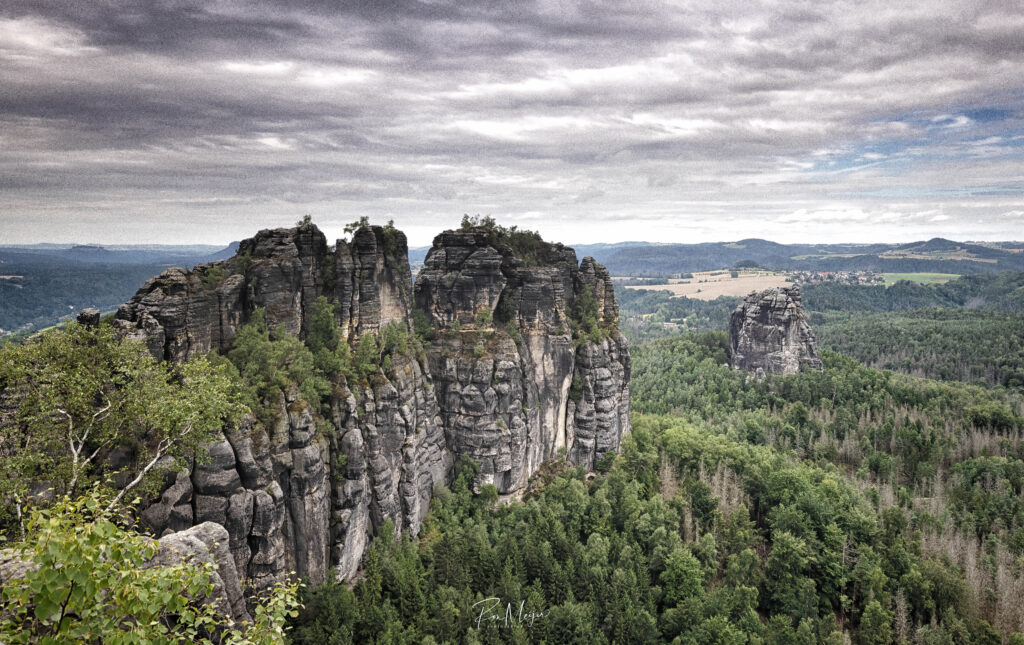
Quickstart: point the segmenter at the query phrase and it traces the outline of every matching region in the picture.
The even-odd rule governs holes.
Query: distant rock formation
[[[802,312],[799,288],[795,286],[791,288],[778,288],[748,295],[732,314],[730,322],[730,352],[732,368],[750,371],[762,379],[767,375],[785,375],[797,373],[801,368],[822,370],[822,363],[818,356],[816,339]]]
[[[141,515],[148,528],[159,536],[210,520],[225,527],[238,573],[259,589],[293,571],[317,584],[333,566],[342,579],[354,575],[371,538],[389,520],[398,531],[418,532],[435,486],[449,484],[455,461],[464,455],[481,464],[477,485],[492,484],[503,494],[520,492],[541,463],[564,451],[571,461],[589,468],[604,453],[618,450],[622,434],[629,431],[629,351],[618,329],[618,311],[609,274],[589,257],[578,265],[573,249],[536,240],[520,251],[483,226],[437,235],[413,289],[405,235],[391,227],[364,227],[332,248],[314,225],[289,229],[266,230],[241,243],[235,257],[187,270],[173,268],[148,281],[116,314],[114,324],[122,334],[144,341],[156,357],[176,361],[230,346],[239,328],[261,307],[271,328],[281,325],[290,333],[304,337],[313,301],[323,295],[335,304],[336,321],[351,344],[393,321],[412,331],[414,312],[432,328],[423,351],[396,354],[367,382],[336,382],[326,418],[293,387],[286,388],[268,427],[251,416],[209,448],[210,460],[169,482],[159,499]],[[592,330],[587,334],[573,334],[583,307]]]

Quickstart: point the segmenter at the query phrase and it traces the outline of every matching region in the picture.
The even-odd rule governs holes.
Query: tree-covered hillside
[[[869,366],[940,380],[956,380],[1024,389],[1024,316],[1017,314],[941,309],[922,309],[890,313],[844,313],[825,316],[814,326],[820,346],[845,354]]]
[[[941,284],[921,284],[904,281],[888,286],[847,285],[834,283],[817,283],[805,286],[802,290],[804,308],[809,311],[886,312],[933,307],[962,308],[974,310],[1009,311],[1024,311],[1024,272],[1007,272],[1002,274],[969,275]]]

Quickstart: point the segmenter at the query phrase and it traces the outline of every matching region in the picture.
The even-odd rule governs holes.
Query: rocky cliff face
[[[146,282],[136,295],[119,309],[114,320],[123,333],[146,342],[155,356],[174,362],[200,354],[230,346],[240,326],[246,323],[257,308],[264,309],[269,328],[283,325],[288,333],[300,335],[304,332],[311,303],[320,295],[339,303],[338,321],[348,337],[376,331],[392,320],[408,321],[412,288],[404,233],[379,227],[359,229],[351,242],[340,241],[330,250],[322,233],[313,225],[289,229],[266,230],[240,243],[238,253],[231,259],[198,266],[193,272],[174,267]]]
[[[517,253],[509,241],[484,228],[444,232],[435,239],[415,284],[415,304],[438,330],[438,339],[430,345],[429,362],[450,445],[456,454],[468,456],[481,464],[480,483],[494,484],[502,494],[521,490],[540,464],[564,450],[574,462],[589,467],[604,452],[617,450],[622,433],[628,430],[629,362],[627,345],[618,330],[618,312],[608,272],[587,257],[579,267],[573,249],[542,243]],[[596,342],[574,340],[572,330],[582,324],[572,312],[586,291],[593,304],[594,321],[604,332]]]
[[[733,312],[730,322],[730,345],[731,363],[734,369],[741,369],[756,373],[760,379],[768,374],[783,375],[797,373],[801,368],[822,370],[822,363],[818,356],[816,340],[802,312],[800,293],[798,287],[767,290],[760,293],[751,293]]]
[[[145,341],[156,356],[173,361],[230,346],[239,328],[261,307],[269,325],[303,337],[309,324],[311,303],[322,295],[333,301],[336,321],[351,344],[393,322],[410,329],[416,308],[432,329],[423,352],[392,353],[384,369],[357,384],[338,378],[326,412],[302,399],[296,386],[282,392],[267,426],[251,416],[209,448],[209,460],[174,478],[142,518],[157,536],[209,521],[227,528],[230,553],[241,575],[259,588],[294,571],[316,583],[334,566],[340,578],[354,575],[372,535],[390,521],[396,531],[419,532],[434,486],[449,483],[453,463],[463,455],[480,463],[479,484],[492,483],[503,493],[519,492],[542,462],[564,451],[573,462],[589,467],[605,452],[617,450],[622,434],[629,430],[629,352],[617,326],[617,307],[608,273],[588,257],[578,266],[572,249],[540,242],[520,252],[488,230],[450,231],[438,236],[413,289],[404,234],[391,228],[365,227],[331,249],[315,226],[265,231],[242,243],[235,257],[187,271],[174,268],[147,282],[116,314],[115,324],[123,334]],[[578,334],[585,313],[591,333]]]

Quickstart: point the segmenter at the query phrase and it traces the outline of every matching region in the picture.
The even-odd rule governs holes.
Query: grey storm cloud
[[[486,213],[569,242],[645,239],[691,241],[761,236],[779,240],[890,240],[942,235],[964,239],[1013,239],[1021,221],[1024,73],[1024,18],[1014,2],[914,1],[721,3],[708,1],[509,2],[397,1],[257,3],[233,1],[35,2],[12,0],[0,10],[0,241],[133,241],[227,241],[310,214],[331,234],[356,217],[392,218],[420,244],[467,213]]]

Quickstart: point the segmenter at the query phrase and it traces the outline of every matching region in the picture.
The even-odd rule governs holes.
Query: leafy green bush
[[[574,370],[569,392],[569,399],[578,403],[581,401],[583,393],[583,383],[579,370]]]
[[[505,331],[514,341],[518,343],[522,341],[521,333],[519,327],[514,320],[509,320],[505,325]]]
[[[607,335],[608,331],[601,323],[601,315],[598,309],[598,302],[592,285],[585,285],[581,293],[577,295],[570,309],[570,318],[573,323],[573,331],[577,344],[590,343],[600,343]]]
[[[350,348],[342,335],[342,331],[335,321],[336,307],[323,296],[319,296],[312,304],[307,323],[305,344],[313,354],[314,367],[325,376],[343,376],[349,379],[354,375]]]
[[[206,268],[201,277],[204,287],[208,291],[214,291],[225,278],[226,276],[226,271],[224,267],[220,265],[213,265]]]
[[[437,335],[437,329],[430,319],[426,312],[417,308],[413,310],[413,326],[415,334],[421,342],[428,342],[434,340]]]
[[[33,565],[22,576],[9,579],[3,588],[0,609],[0,641],[7,643],[173,643],[180,642],[213,643],[211,634],[220,633],[215,642],[229,644],[279,644],[285,642],[285,619],[297,616],[299,584],[277,584],[256,606],[254,622],[239,625],[218,610],[217,606],[199,601],[212,593],[215,568],[211,562],[184,561],[170,566],[145,566],[158,551],[154,542],[129,530],[128,522],[110,511],[110,501],[94,490],[80,499],[61,498],[51,508],[34,510],[27,524],[29,538],[15,547],[15,552]]]
[[[354,362],[354,370],[357,378],[361,381],[366,381],[372,374],[376,373],[380,366],[380,354],[377,341],[373,334],[364,334],[360,339],[357,345]]]
[[[238,273],[243,275],[247,273],[252,264],[252,257],[250,249],[244,252],[240,252],[236,254],[233,260],[235,265],[235,271]]]
[[[258,309],[253,314],[249,323],[239,329],[232,346],[225,355],[237,369],[250,406],[265,421],[269,421],[269,414],[281,399],[284,389],[295,384],[306,401],[317,404],[330,395],[331,385],[325,373],[319,369],[313,353],[302,341],[286,332],[281,326],[272,333],[268,330],[264,310]],[[320,358],[329,364],[328,359]]]
[[[485,307],[476,312],[474,323],[478,329],[489,328],[493,323],[492,309]]]
[[[347,235],[351,235],[360,230],[370,228],[371,225],[367,216],[363,216],[356,220],[344,226],[344,233]]]

